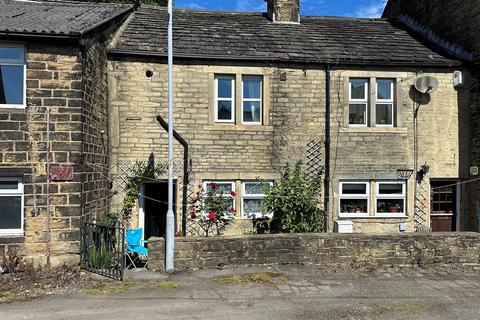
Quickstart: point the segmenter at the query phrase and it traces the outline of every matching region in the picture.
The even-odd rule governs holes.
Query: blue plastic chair
[[[126,235],[127,249],[126,255],[135,269],[137,267],[135,263],[139,260],[148,260],[148,249],[142,245],[149,242],[142,240],[142,228],[137,229],[130,229],[126,231]],[[147,267],[148,261],[146,262],[143,267]]]

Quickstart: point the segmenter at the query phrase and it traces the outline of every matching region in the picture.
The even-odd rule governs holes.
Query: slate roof
[[[178,9],[174,11],[174,52],[177,57],[203,57],[259,59],[298,62],[358,64],[447,66],[460,64],[459,61],[442,54],[416,39],[404,29],[385,19],[369,19],[303,16],[300,24],[284,24],[274,23],[267,19],[265,14],[232,12],[202,11]],[[141,6],[134,14],[112,50],[112,54],[165,55],[167,46],[167,12],[165,8],[149,6]]]
[[[99,26],[132,9],[132,5],[105,4],[101,3],[59,2],[33,1],[0,0],[0,33],[7,33],[60,35],[79,36]]]

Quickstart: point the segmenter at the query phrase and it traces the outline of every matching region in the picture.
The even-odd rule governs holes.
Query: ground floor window
[[[339,187],[340,200],[339,207],[339,217],[367,217],[371,216],[376,217],[402,217],[406,216],[406,185],[404,181],[341,181]]]
[[[24,192],[23,183],[21,178],[0,177],[0,235],[23,235],[23,228],[24,224],[23,220],[24,216],[23,212],[24,210]]]
[[[235,201],[234,197],[231,196],[232,192],[235,192],[235,182],[233,181],[205,181],[204,184],[204,188],[206,192],[210,192],[214,183],[216,185],[215,189],[217,194],[222,196],[231,198],[231,207],[235,209]]]
[[[369,214],[370,193],[369,186],[369,182],[355,181],[350,181],[346,182],[340,182],[340,214],[343,216],[350,216],[363,215],[365,216]]]
[[[242,200],[241,216],[244,218],[250,218],[259,217],[263,216],[261,209],[262,204],[265,197],[265,188],[267,184],[271,185],[273,183],[269,182],[252,181],[248,182],[242,182],[242,189],[241,202]]]

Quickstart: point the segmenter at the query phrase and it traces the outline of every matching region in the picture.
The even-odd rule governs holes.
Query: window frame
[[[407,217],[407,201],[406,185],[405,181],[375,181],[375,206],[374,211],[375,217],[396,218],[403,218]],[[383,213],[377,212],[378,208],[378,201],[383,199],[399,199],[403,200],[403,212],[393,213],[389,212]],[[386,194],[384,195],[380,194],[380,185],[384,184],[397,185],[399,184],[402,185],[402,194]]]
[[[21,225],[20,229],[0,229],[0,237],[9,236],[24,236],[24,186],[23,179],[18,177],[0,177],[0,181],[17,181],[18,185],[17,189],[0,189],[0,197],[17,196],[21,196],[21,208],[20,213]]]
[[[230,184],[231,186],[231,190],[232,192],[236,192],[236,182],[231,180],[219,180],[221,181],[215,180],[205,180],[207,181],[203,181],[203,187],[206,193],[208,190],[207,185],[213,183],[214,181],[217,185],[222,184]],[[233,209],[236,209],[236,203],[235,198],[230,195],[232,194],[223,194],[222,197],[230,197],[233,201]],[[219,195],[219,193],[216,194]]]
[[[26,54],[26,45],[23,43],[18,43],[0,42],[0,47],[13,47],[22,49],[23,57],[22,61],[18,60],[17,61],[13,60],[9,60],[5,59],[5,60],[0,59],[0,65],[11,66],[23,66],[23,89],[22,87],[23,95],[23,99],[22,104],[0,104],[0,108],[4,108],[23,109],[26,107],[26,85],[27,81]]]
[[[375,78],[376,91],[375,98],[375,127],[395,127],[395,79],[385,78]],[[377,123],[376,113],[377,111],[377,106],[382,104],[387,105],[391,105],[392,109],[391,116],[391,124],[386,125],[378,124]],[[390,81],[390,93],[391,99],[379,99],[378,96],[378,85],[379,81]]]
[[[352,77],[348,80],[349,92],[348,99],[349,97],[348,107],[348,123],[349,127],[368,127],[369,123],[369,89],[370,83],[369,78],[360,78]],[[350,121],[350,106],[353,104],[361,104],[365,105],[365,124],[351,124]],[[365,85],[364,94],[365,98],[363,99],[353,99],[352,96],[352,80],[361,80],[365,81]]]
[[[246,186],[247,184],[260,183],[262,183],[258,181],[242,181],[241,184],[241,218],[246,219],[252,219],[252,217],[249,217],[245,215],[244,208],[244,199],[257,200],[264,200],[266,195],[265,193],[261,194],[247,194],[246,190]],[[265,183],[270,185],[271,186],[273,185],[273,181],[266,181]],[[270,213],[269,215],[265,215],[260,212],[259,214],[263,217],[266,216],[270,216]],[[258,213],[254,213],[252,214],[256,214]]]
[[[356,181],[349,180],[339,181],[339,203],[338,201],[339,209],[339,218],[360,218],[369,217],[371,208],[370,209],[371,197],[371,185],[370,181],[360,180],[354,180]],[[344,199],[367,199],[367,213],[353,213],[341,212],[341,201]],[[362,184],[366,186],[366,194],[343,194],[343,184]]]
[[[214,115],[215,123],[233,124],[235,123],[236,105],[236,98],[235,94],[236,88],[236,75],[232,74],[215,74],[214,77],[214,111]],[[231,113],[231,119],[218,119],[218,101],[230,101],[232,106]],[[218,79],[229,80],[231,81],[231,98],[221,98],[218,96],[219,92],[218,87]]]
[[[264,80],[262,75],[242,75],[241,82],[241,123],[245,125],[262,125],[263,115],[263,99],[263,84]],[[256,122],[248,122],[244,121],[244,102],[260,102],[260,121]],[[252,79],[260,79],[260,98],[245,98],[244,95],[244,80],[249,78]]]

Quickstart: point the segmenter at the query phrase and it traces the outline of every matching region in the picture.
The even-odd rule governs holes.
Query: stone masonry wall
[[[175,129],[190,143],[192,166],[196,181],[213,180],[277,179],[283,165],[306,159],[306,144],[313,139],[320,141],[323,148],[325,128],[325,72],[321,67],[285,65],[235,64],[219,63],[215,65],[207,65],[199,61],[177,61],[175,65]],[[410,96],[416,74],[415,70],[376,68],[362,68],[361,70],[339,69],[332,71],[331,94],[332,98],[331,145],[332,160],[331,164],[332,182],[330,205],[330,231],[338,209],[338,182],[342,179],[382,179],[397,180],[397,168],[413,167],[413,118],[414,104]],[[146,160],[151,157],[161,161],[166,161],[167,136],[155,120],[157,114],[165,115],[167,110],[167,65],[149,60],[141,61],[117,60],[110,63],[110,134],[112,138],[112,168],[123,160]],[[419,116],[419,166],[426,162],[432,167],[428,178],[463,178],[460,160],[465,151],[460,143],[469,137],[459,126],[459,118],[465,116],[466,103],[460,103],[461,91],[455,91],[452,84],[452,70],[427,69],[422,71],[439,79],[441,86],[430,98],[430,102],[422,107]],[[266,117],[262,126],[213,124],[213,74],[262,74],[266,85],[264,90]],[[349,77],[374,78],[396,78],[397,111],[398,126],[394,128],[348,128],[348,81]],[[354,219],[357,232],[399,232],[399,223],[407,223],[409,232],[413,230],[413,180],[408,185],[408,219]],[[121,198],[121,193],[113,202],[112,208],[118,208]],[[181,148],[177,147],[175,158],[182,159]],[[145,76],[146,70],[154,70],[152,79]],[[324,151],[322,147],[322,161],[324,161]]]
[[[356,268],[362,266],[375,267],[386,267],[393,266],[398,267],[427,266],[435,264],[464,265],[473,265],[478,266],[480,262],[480,235],[476,233],[450,233],[444,234],[388,235],[352,235],[330,234],[284,234],[235,237],[185,238],[176,238],[174,258],[175,270],[185,270],[203,268],[214,268],[220,266],[263,265],[286,264],[303,264],[347,268]],[[152,238],[149,242],[149,266],[151,270],[164,271],[164,266],[165,247],[163,238]]]
[[[24,237],[12,238],[0,238],[0,257],[15,247],[19,255],[26,255],[36,263],[45,264],[46,244],[46,162],[47,158],[46,129],[46,106],[50,107],[51,113],[50,136],[52,151],[52,166],[74,165],[80,162],[82,103],[81,60],[78,47],[64,46],[55,47],[32,43],[26,46],[27,58],[27,107],[23,109],[0,109],[0,132],[2,149],[0,167],[33,167],[36,173],[24,175],[25,206],[24,217],[25,230]],[[65,182],[52,182],[50,203],[51,225],[51,247],[52,265],[61,262],[78,261],[79,244],[78,234],[80,199],[80,168],[76,165],[73,181]]]
[[[420,32],[429,39],[442,40],[442,45],[450,49],[455,48],[473,55],[473,64],[469,66],[470,72],[464,74],[465,86],[463,90],[471,92],[470,96],[464,98],[464,103],[469,105],[471,109],[471,115],[465,119],[465,123],[470,122],[472,126],[471,139],[471,152],[462,159],[467,166],[480,165],[480,142],[479,138],[480,126],[480,53],[480,3],[476,0],[459,0],[443,1],[439,0],[427,1],[405,0],[395,0],[388,3],[383,16],[392,19],[400,19],[407,16],[417,23]],[[476,181],[463,187],[471,192],[469,219],[461,223],[463,227],[472,230],[478,230],[480,213],[475,209],[480,206],[480,184]],[[472,175],[472,179],[477,178]]]

